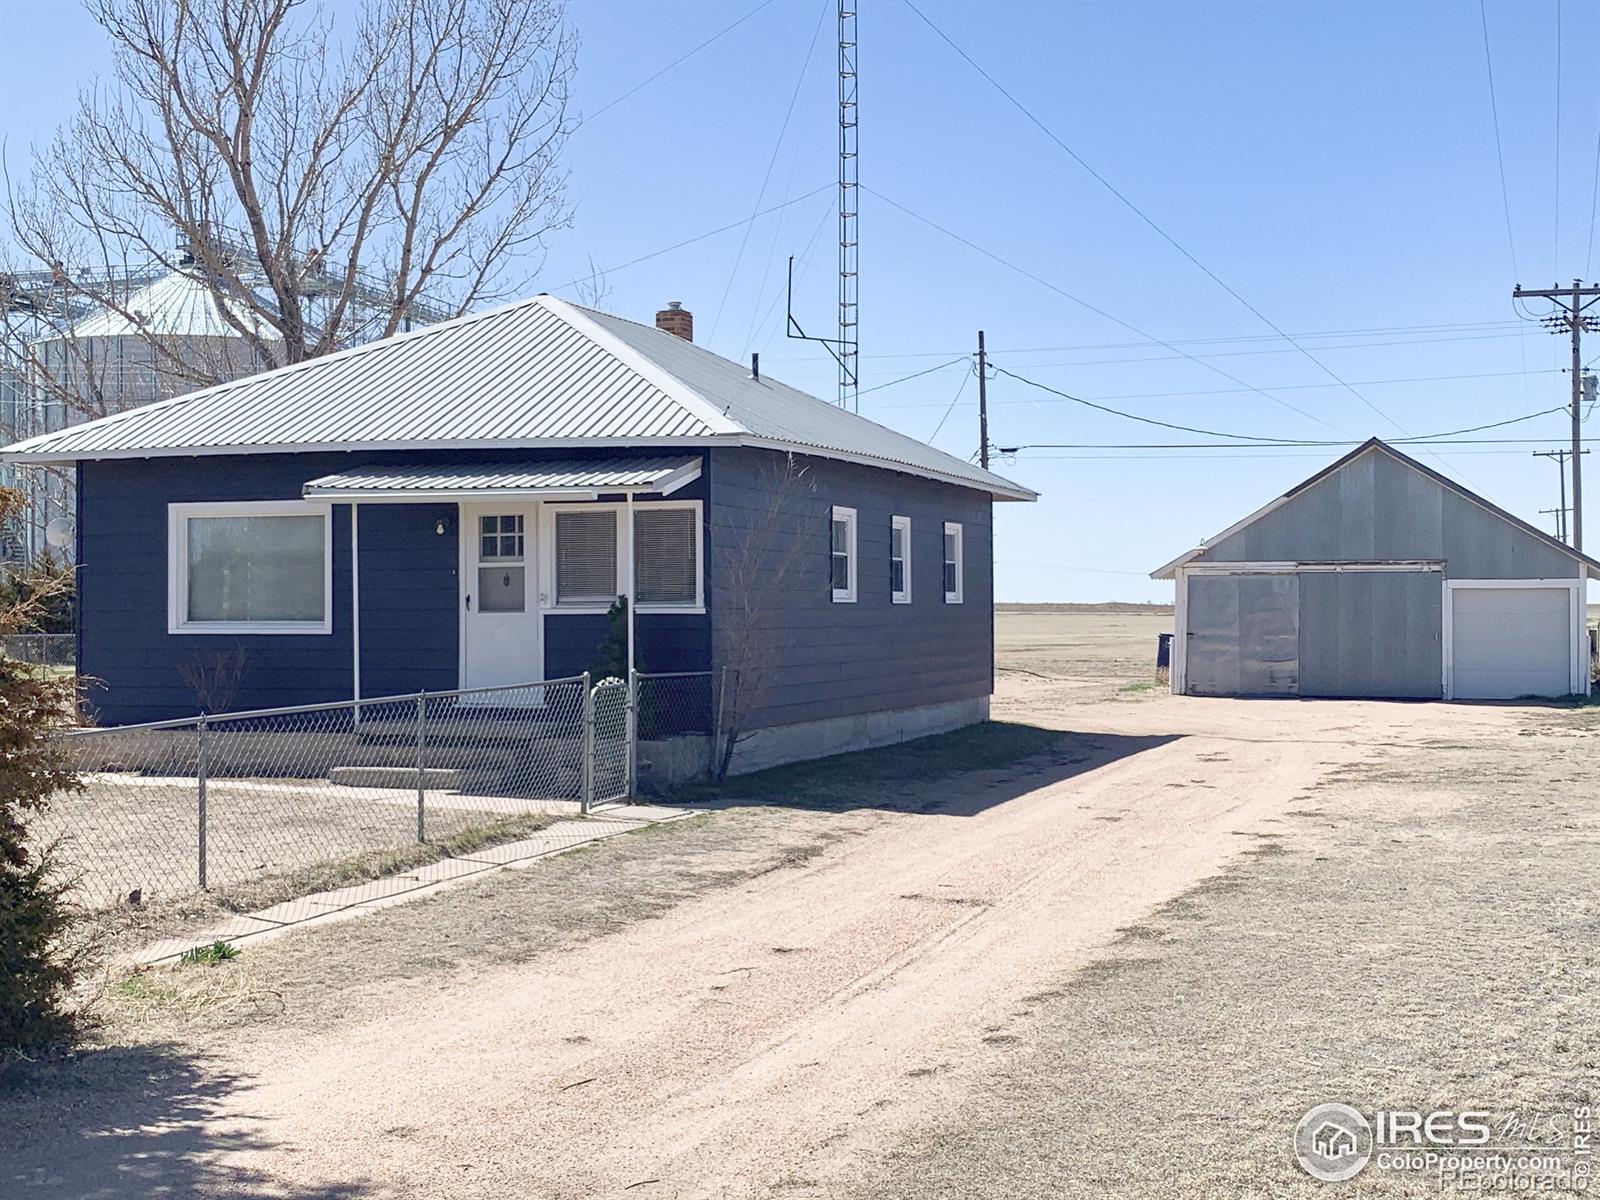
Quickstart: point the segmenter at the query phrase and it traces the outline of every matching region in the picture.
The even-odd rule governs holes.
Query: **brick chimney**
[[[693,342],[693,317],[690,311],[683,308],[681,301],[674,300],[668,302],[667,308],[656,313],[655,320],[656,328],[670,333],[687,341]]]

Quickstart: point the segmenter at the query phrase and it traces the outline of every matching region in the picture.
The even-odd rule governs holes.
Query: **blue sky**
[[[1503,204],[1478,3],[919,3],[925,12],[1048,128],[1202,264],[1350,385],[1346,390],[1170,244],[1026,118],[899,0],[864,0],[860,21],[862,387],[870,389],[970,352],[982,327],[996,365],[1069,393],[1162,421],[1289,439],[1360,438],[1458,429],[1550,408],[1565,398],[1564,341],[1516,320],[1509,289],[1600,273],[1590,256],[1600,115],[1600,3],[1569,0],[1556,0],[1489,0],[1487,12],[1508,190]],[[577,109],[598,114],[568,145],[576,224],[555,237],[529,288],[567,294],[593,261],[606,272],[606,308],[644,320],[670,298],[696,313],[697,340],[733,358],[761,351],[765,372],[830,398],[833,365],[818,348],[782,337],[785,258],[801,260],[796,309],[808,325],[827,332],[834,318],[835,34],[832,0],[578,1],[570,10],[582,37]],[[1039,504],[997,506],[997,592],[1006,600],[1169,599],[1145,573],[1281,492],[1343,451],[1339,450],[1029,450],[997,468],[1044,494]],[[107,61],[97,30],[74,5],[0,3],[0,131],[14,172]],[[1546,529],[1556,500],[1556,466],[1530,454],[1565,437],[1565,418],[1550,414],[1500,432],[1547,443],[1439,448],[1426,460]],[[1001,376],[990,384],[992,440],[1001,445],[1202,441],[1097,412]],[[966,458],[976,450],[976,388],[960,362],[862,396],[861,412]],[[630,266],[621,265],[821,187],[823,192],[748,225]],[[752,9],[739,27],[614,107],[598,110]],[[903,212],[907,208],[1022,270],[1011,269]],[[1067,298],[1070,294],[1168,344],[1161,346]]]

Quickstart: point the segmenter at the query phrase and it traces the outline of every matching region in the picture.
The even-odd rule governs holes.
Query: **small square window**
[[[857,514],[855,509],[836,506],[831,509],[830,540],[830,577],[832,600],[837,603],[854,603],[857,597],[857,536],[856,532]]]
[[[521,561],[524,556],[524,517],[520,514],[484,516],[480,518],[480,561]]]

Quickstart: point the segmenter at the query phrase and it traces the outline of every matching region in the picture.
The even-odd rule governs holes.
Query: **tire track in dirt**
[[[216,1131],[249,1136],[251,1148],[223,1155],[223,1164],[300,1189],[382,1178],[377,1194],[542,1195],[749,1196],[775,1191],[824,1195],[869,1146],[880,1145],[976,1086],[1005,1043],[1007,1020],[1143,916],[1225,865],[1248,844],[1238,833],[1264,831],[1331,768],[1361,761],[1371,739],[1324,739],[1302,709],[1235,706],[1229,721],[1204,704],[1191,712],[1202,731],[1034,788],[1004,776],[971,776],[945,788],[938,812],[886,815],[865,834],[835,845],[809,863],[686,901],[668,913],[566,952],[468,980],[440,995],[250,1063],[254,1084],[232,1097]],[[1156,700],[1116,715],[1125,730],[1184,725],[1171,705]],[[1362,733],[1393,735],[1392,726],[1357,717]]]

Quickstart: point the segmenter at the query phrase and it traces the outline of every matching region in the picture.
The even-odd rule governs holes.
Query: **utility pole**
[[[979,458],[981,468],[988,471],[990,446],[986,394],[986,360],[985,333],[981,329],[978,334],[977,366],[979,394],[980,437]]]
[[[1586,310],[1600,300],[1600,287],[1585,287],[1575,278],[1570,288],[1524,289],[1519,285],[1513,289],[1513,299],[1541,298],[1552,301],[1558,310],[1545,316],[1541,321],[1553,332],[1569,332],[1571,340],[1571,449],[1572,491],[1571,546],[1581,552],[1583,547],[1583,513],[1581,471],[1581,432],[1583,387],[1581,353],[1581,335],[1584,330],[1600,329],[1594,318],[1586,315]]]
[[[1572,451],[1568,449],[1560,449],[1552,451],[1533,452],[1533,457],[1545,457],[1558,462],[1558,476],[1560,487],[1560,508],[1553,510],[1541,510],[1542,513],[1556,513],[1558,518],[1558,537],[1566,542],[1567,536],[1566,463],[1572,456]],[[1586,449],[1580,452],[1585,455],[1590,452]]]

